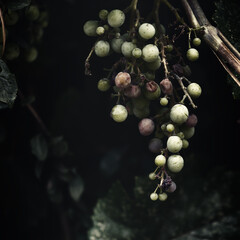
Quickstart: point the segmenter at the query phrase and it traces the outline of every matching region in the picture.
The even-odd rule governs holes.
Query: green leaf
[[[17,10],[23,9],[24,8],[30,5],[31,1],[32,0],[12,0],[11,2],[11,0],[7,2],[7,8],[14,11]]]
[[[48,152],[48,145],[46,140],[42,134],[40,134],[33,137],[30,142],[32,153],[32,154],[36,156],[39,161],[43,161],[47,158]]]
[[[0,66],[1,70],[0,75],[0,102],[2,103],[1,106],[4,106],[5,103],[8,107],[11,107],[16,99],[18,87],[17,86],[15,75],[9,72],[9,70],[5,62],[1,59],[0,60]]]
[[[71,196],[73,200],[77,202],[80,198],[84,190],[84,183],[82,179],[78,174],[75,178],[73,178],[69,185],[69,189],[70,195]]]

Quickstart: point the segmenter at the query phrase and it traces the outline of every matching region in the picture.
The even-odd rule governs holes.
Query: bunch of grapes
[[[104,9],[99,12],[99,20],[89,20],[84,24],[83,29],[86,35],[92,37],[98,37],[85,62],[85,71],[86,75],[91,75],[90,64],[90,59],[93,53],[101,58],[106,57],[117,56],[117,60],[112,66],[107,75],[98,81],[97,86],[100,91],[112,91],[112,96],[116,98],[116,104],[112,109],[110,115],[115,122],[124,122],[130,115],[139,119],[138,127],[141,135],[151,137],[149,144],[149,150],[157,155],[154,160],[156,167],[154,171],[149,174],[149,179],[157,181],[157,186],[154,192],[151,193],[150,199],[164,201],[167,199],[167,193],[173,193],[176,189],[176,185],[170,176],[168,172],[177,173],[181,171],[184,165],[184,160],[180,153],[184,149],[188,148],[189,144],[189,139],[194,135],[195,129],[198,119],[194,113],[189,113],[189,109],[185,104],[187,101],[194,110],[197,106],[192,101],[200,96],[202,91],[200,85],[187,79],[191,74],[190,68],[184,61],[196,61],[199,57],[199,51],[195,48],[191,47],[192,44],[197,47],[201,44],[201,39],[197,36],[198,30],[183,26],[187,35],[189,49],[182,54],[181,49],[176,46],[174,38],[167,35],[165,27],[157,21],[150,22],[141,18],[139,10],[132,5],[124,10],[116,9],[109,11]],[[127,17],[130,9],[130,28],[124,28]],[[191,35],[193,32],[195,36],[192,41]]]
[[[5,45],[2,43],[6,41],[3,58],[8,61],[12,61],[21,57],[25,61],[30,63],[36,60],[38,56],[38,51],[37,46],[41,41],[44,33],[44,29],[48,26],[48,13],[45,7],[33,2],[32,4],[25,8],[17,10],[13,10],[6,8],[3,12],[3,18],[4,26],[3,23],[0,27],[0,38],[1,48]]]

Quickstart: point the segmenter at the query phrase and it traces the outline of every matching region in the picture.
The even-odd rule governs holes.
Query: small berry
[[[149,151],[153,153],[160,153],[163,146],[163,143],[161,139],[157,138],[154,138],[150,140],[148,147]]]
[[[97,86],[99,90],[104,92],[107,91],[110,87],[110,83],[109,79],[105,78],[102,79],[101,78],[98,82]]]
[[[142,55],[142,50],[139,48],[134,48],[132,51],[132,53],[133,57],[138,58],[140,58]]]
[[[198,46],[201,45],[201,39],[197,37],[193,39],[193,44],[194,46]]]
[[[172,181],[171,185],[170,186],[166,191],[170,193],[173,193],[176,189],[176,183]]]
[[[131,77],[129,73],[125,72],[120,72],[116,75],[115,80],[115,84],[118,88],[123,89],[129,86],[131,82]]]
[[[192,48],[188,49],[188,50],[186,55],[188,60],[190,61],[194,61],[198,60],[199,56],[199,54],[198,50],[195,49],[195,48]]]
[[[166,193],[163,193],[159,194],[159,200],[161,201],[165,201],[167,199],[168,195]]]
[[[186,149],[187,147],[188,149],[189,143],[186,139],[184,139],[182,140],[183,144],[182,148]]]
[[[202,90],[199,84],[195,83],[192,83],[188,85],[187,90],[190,96],[194,98],[197,98],[201,95],[202,91]]]
[[[139,123],[138,125],[139,131],[141,135],[146,136],[150,135],[154,130],[155,129],[155,125],[153,121],[154,120],[152,120],[149,118],[143,118]]]
[[[168,100],[165,96],[164,98],[160,98],[160,103],[162,106],[166,106],[168,104]]]
[[[173,45],[171,44],[167,45],[166,46],[166,52],[170,53],[171,52],[173,51]]]
[[[156,174],[153,172],[149,174],[149,179],[151,180],[155,180],[156,178]]]
[[[171,133],[172,132],[176,129],[175,128],[173,124],[167,124],[166,129],[167,131]]]
[[[103,35],[105,31],[104,27],[100,26],[98,27],[97,27],[96,31],[97,35]]]
[[[152,201],[156,201],[158,198],[158,194],[154,192],[152,194],[151,192],[150,198]]]
[[[125,121],[128,115],[128,113],[126,107],[122,105],[118,104],[114,106],[111,111],[111,117],[112,117],[114,121],[118,122],[122,122]]]
[[[166,157],[164,155],[160,154],[161,155],[156,156],[155,160],[155,164],[160,167],[165,165],[166,161]]]
[[[102,20],[106,20],[108,15],[108,10],[104,9],[103,9],[99,11],[99,18]]]

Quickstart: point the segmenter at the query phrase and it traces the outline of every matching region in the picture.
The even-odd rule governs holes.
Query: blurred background
[[[196,103],[199,107],[194,111],[199,120],[194,137],[190,141],[190,146],[183,154],[186,161],[183,171],[174,177],[178,186],[177,191],[164,203],[153,203],[149,201],[149,194],[156,186],[147,179],[149,172],[153,171],[153,160],[155,155],[149,152],[148,145],[150,138],[141,136],[137,129],[138,119],[131,117],[122,124],[114,123],[109,114],[114,103],[109,93],[98,92],[97,81],[106,75],[102,68],[110,68],[112,64],[111,58],[100,59],[95,56],[91,59],[92,76],[84,76],[84,62],[95,40],[83,34],[83,24],[88,20],[97,19],[99,10],[104,8],[109,10],[117,8],[123,9],[131,3],[127,0],[115,1],[98,1],[54,0],[52,1],[35,1],[49,12],[49,23],[44,32],[41,42],[38,46],[38,58],[32,63],[26,63],[20,58],[7,63],[11,72],[15,74],[20,92],[13,107],[0,110],[0,138],[1,216],[0,238],[5,240],[12,239],[52,240],[117,239],[239,239],[239,169],[238,170],[240,135],[240,101],[233,98],[231,85],[227,82],[227,74],[212,52],[204,43],[199,47],[200,57],[198,62],[189,64],[192,70],[190,80],[199,83],[204,91]],[[199,1],[208,18],[212,18],[216,7],[212,1]],[[139,9],[144,17],[151,10],[153,1],[139,1]],[[164,10],[161,17],[165,27],[173,15]],[[170,1],[177,7],[182,8],[177,1]],[[38,113],[38,120],[34,117],[32,108]],[[180,44],[187,47],[187,38]],[[48,131],[38,121],[40,117]]]

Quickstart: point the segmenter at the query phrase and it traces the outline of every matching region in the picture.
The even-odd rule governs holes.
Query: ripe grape
[[[154,120],[152,120],[149,118],[143,118],[139,123],[138,125],[139,131],[141,135],[146,136],[150,135],[154,130],[155,129],[155,125],[153,121]]]
[[[158,138],[154,138],[152,139],[151,139],[149,143],[148,148],[152,153],[160,153],[163,146],[162,140]]]
[[[141,89],[138,85],[134,85],[130,84],[129,86],[124,89],[124,95],[131,98],[136,98],[140,96],[141,94]]]
[[[129,86],[131,82],[131,77],[129,73],[125,72],[120,72],[116,75],[115,80],[115,84],[118,88],[123,89]]]
[[[163,93],[168,95],[172,95],[173,91],[173,87],[171,81],[167,78],[165,79],[164,79],[160,82],[160,86]]]
[[[185,123],[186,126],[189,127],[195,127],[198,121],[198,119],[196,115],[195,114],[191,114],[188,118],[186,122]]]
[[[176,183],[172,181],[171,185],[169,187],[166,191],[170,193],[173,193],[176,189],[177,188]]]

